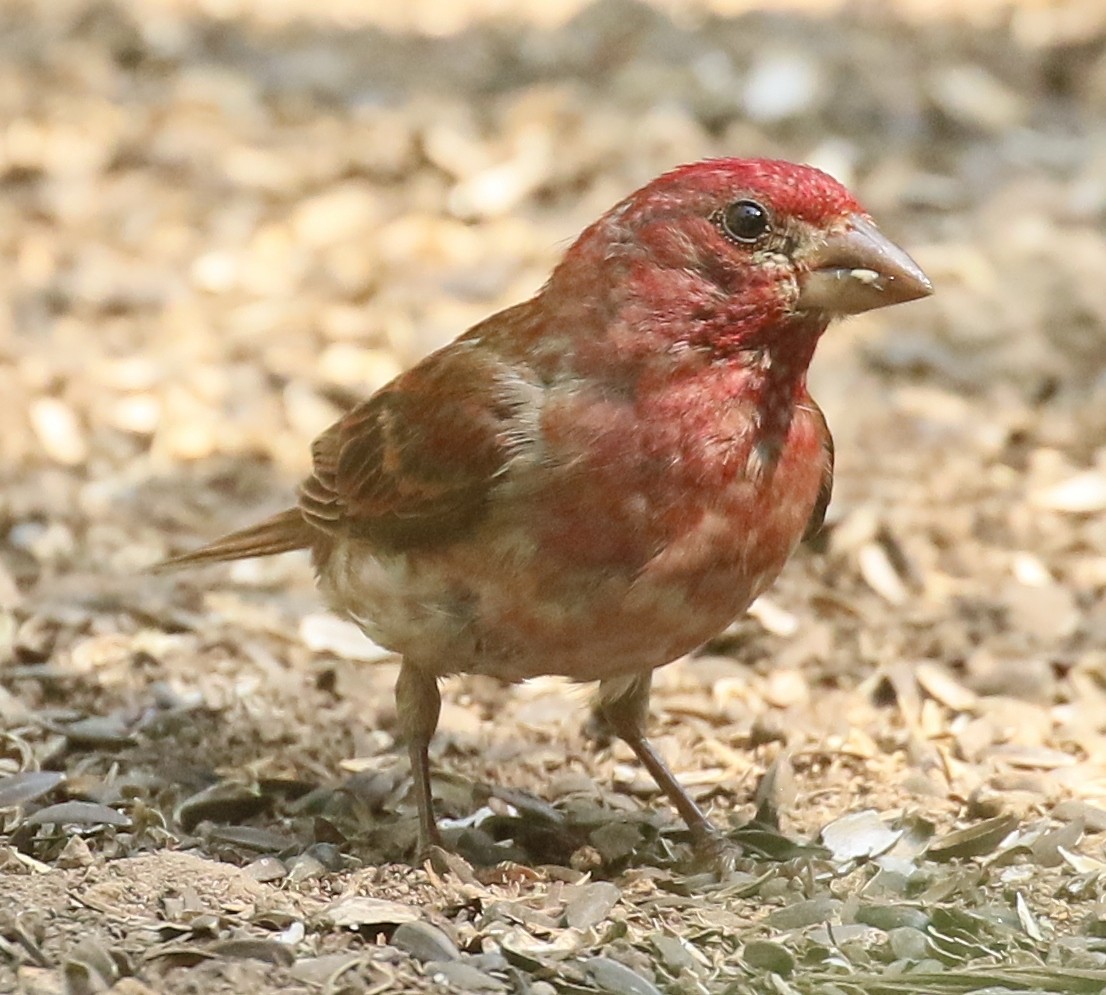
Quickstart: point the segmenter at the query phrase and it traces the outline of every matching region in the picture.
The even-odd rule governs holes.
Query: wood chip
[[[590,884],[578,886],[569,899],[564,912],[565,921],[570,927],[583,930],[598,925],[606,919],[621,898],[621,890],[611,882],[594,882]]]
[[[78,801],[68,801],[44,807],[27,816],[23,823],[27,825],[41,825],[50,824],[87,826],[104,825],[116,827],[129,827],[132,821],[129,817],[107,806],[95,803]]]
[[[321,918],[339,928],[359,929],[365,927],[390,926],[416,922],[421,918],[419,911],[411,906],[398,902],[364,896],[352,895],[338,899],[319,913]]]
[[[864,580],[873,590],[892,605],[904,605],[910,596],[905,584],[899,575],[884,547],[879,542],[869,542],[862,545],[857,554],[859,569]]]
[[[977,702],[977,695],[957,681],[938,665],[928,662],[923,662],[915,665],[915,675],[920,686],[937,701],[954,711],[967,712],[974,710]]]

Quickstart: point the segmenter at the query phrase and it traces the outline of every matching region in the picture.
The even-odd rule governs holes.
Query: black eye
[[[738,242],[749,244],[754,243],[769,230],[770,222],[767,210],[755,201],[749,200],[740,200],[727,207],[721,214],[721,222],[725,233]]]

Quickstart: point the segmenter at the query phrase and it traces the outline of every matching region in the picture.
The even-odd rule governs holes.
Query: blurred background
[[[825,337],[811,379],[838,441],[838,480],[825,556],[792,570],[779,595],[799,611],[774,625],[786,637],[822,598],[857,602],[793,657],[833,675],[904,653],[960,668],[978,688],[1013,683],[1031,697],[1055,695],[1055,680],[1079,665],[1101,667],[1106,620],[1106,7],[1090,2],[791,4],[611,1],[558,3],[171,0],[6,2],[0,10],[0,390],[3,397],[0,601],[13,609],[12,631],[43,606],[65,607],[77,629],[137,625],[81,616],[73,598],[93,605],[148,562],[285,504],[308,465],[308,441],[350,404],[490,312],[532,294],[577,231],[627,192],[672,165],[710,155],[773,155],[816,163],[853,188],[886,230],[916,255],[938,288],[932,301],[852,320]],[[218,579],[301,592],[288,617],[314,601],[304,563],[289,558],[222,571]],[[210,612],[207,578],[190,603]]]
[[[965,674],[970,685],[1051,700],[1059,676],[1104,665],[1106,554],[1106,9],[1096,0],[948,3],[758,4],[726,0],[564,2],[223,0],[7,1],[0,10],[0,388],[5,402],[0,447],[0,602],[10,607],[12,633],[52,605],[40,627],[132,633],[135,591],[218,618],[219,588],[259,585],[294,635],[299,613],[315,604],[305,563],[289,557],[180,581],[189,594],[130,578],[147,563],[284,505],[308,464],[309,440],[348,406],[479,319],[534,292],[577,231],[626,193],[669,166],[711,155],[779,155],[818,164],[852,187],[885,229],[915,255],[938,287],[933,301],[851,320],[825,337],[811,379],[838,441],[838,482],[824,551],[790,571],[775,598],[790,606],[753,637],[792,637],[788,651],[806,680],[852,680],[891,658],[932,658]],[[123,619],[96,615],[109,590],[127,606]]]
[[[27,759],[85,775],[84,796],[170,805],[233,766],[313,780],[390,750],[392,664],[359,665],[380,655],[320,609],[306,563],[295,556],[154,582],[137,572],[149,563],[286,505],[308,464],[309,440],[347,407],[477,320],[534,292],[577,231],[632,189],[677,163],[715,155],[779,156],[816,163],[850,186],[888,234],[915,255],[937,286],[932,300],[853,319],[825,336],[810,378],[838,442],[838,485],[821,547],[801,554],[750,618],[699,660],[658,674],[661,745],[715,807],[746,807],[753,776],[779,748],[848,743],[854,765],[796,760],[800,788],[817,773],[820,798],[792,816],[807,831],[855,801],[857,762],[877,808],[916,798],[945,816],[988,785],[1035,800],[1106,795],[1106,5],[1099,0],[891,0],[884,2],[701,0],[4,0],[0,5],[0,620],[0,718],[26,731]],[[506,779],[550,799],[614,780],[649,795],[617,747],[596,761],[578,733],[583,714],[539,683],[513,692],[463,680],[449,686],[440,752],[476,783]],[[65,731],[92,716],[115,732],[89,740]],[[150,716],[190,708],[189,721],[146,731]],[[122,796],[109,772],[134,778]]]
[[[42,576],[77,564],[128,570],[197,535],[210,536],[260,504],[278,504],[307,465],[307,441],[352,402],[490,312],[531,294],[581,226],[664,168],[709,155],[775,155],[816,163],[855,189],[882,225],[913,251],[940,289],[933,302],[851,322],[826,339],[812,379],[840,443],[840,485],[833,517],[864,501],[901,513],[942,502],[941,529],[961,529],[998,553],[1103,550],[1102,522],[1028,513],[1031,496],[1076,476],[1084,485],[1045,502],[1106,507],[1102,481],[1106,342],[1106,11],[1095,0],[772,4],[772,13],[740,0],[372,3],[361,0],[148,0],[7,2],[0,9],[0,386],[7,401],[2,438],[7,599]],[[937,535],[922,557],[958,576],[985,563]],[[1102,559],[1060,565],[1086,588],[1106,581]]]
[[[667,2],[365,2],[361,0],[156,0],[8,2],[0,10],[0,252],[0,385],[7,400],[1,447],[9,589],[73,564],[130,569],[199,534],[210,536],[260,504],[278,504],[307,465],[307,441],[352,402],[487,314],[533,293],[576,231],[627,192],[672,165],[710,155],[774,155],[815,163],[853,187],[881,224],[912,249],[940,290],[933,302],[851,322],[827,338],[812,377],[840,444],[839,520],[853,504],[946,506],[941,529],[968,529],[988,550],[1056,555],[1064,544],[1103,551],[1102,523],[1027,514],[1030,496],[1090,469],[1083,492],[1051,499],[1104,507],[1106,312],[1106,12],[1098,2],[830,3]],[[983,562],[935,535],[922,557],[957,576]],[[1102,559],[1064,565],[1100,587],[1106,576]]]

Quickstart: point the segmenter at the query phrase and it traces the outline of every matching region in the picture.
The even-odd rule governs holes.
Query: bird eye
[[[736,241],[748,244],[754,243],[769,230],[770,224],[768,212],[764,207],[752,200],[740,200],[727,207],[721,214],[721,224],[726,234]]]

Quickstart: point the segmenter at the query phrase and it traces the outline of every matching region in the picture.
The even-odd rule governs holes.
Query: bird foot
[[[694,831],[692,841],[695,863],[704,869],[715,872],[720,880],[724,880],[735,872],[745,854],[741,847],[715,827],[709,825]]]
[[[412,864],[418,867],[430,859],[434,859],[438,853],[450,852],[450,849],[445,842],[435,820],[432,817],[426,820],[421,820],[412,859]]]

